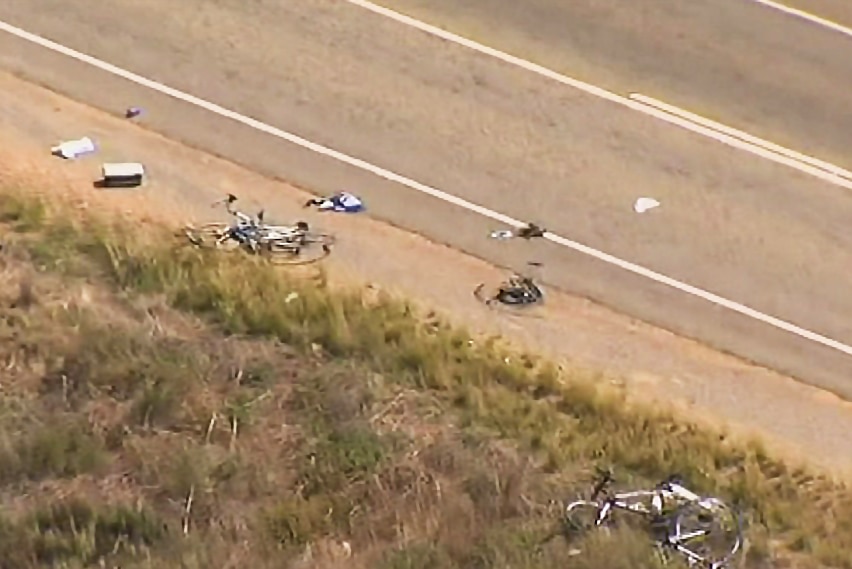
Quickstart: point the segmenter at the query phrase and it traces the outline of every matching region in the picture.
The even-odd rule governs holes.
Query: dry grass
[[[5,277],[0,286],[0,364],[8,371],[0,413],[0,486],[7,514],[0,521],[0,555],[10,569],[53,566],[190,567],[376,567],[383,569],[498,567],[650,568],[659,565],[642,536],[629,531],[591,538],[578,556],[561,539],[546,540],[558,525],[552,502],[582,492],[593,464],[613,465],[626,483],[645,483],[677,471],[692,485],[735,501],[749,513],[751,544],[746,566],[852,567],[852,498],[845,486],[771,458],[758,443],[742,443],[627,402],[621,395],[594,387],[594,378],[558,369],[532,356],[508,352],[497,339],[474,341],[467,332],[415,317],[413,307],[388,297],[367,300],[359,291],[330,291],[321,276],[296,278],[242,256],[221,256],[175,246],[154,230],[145,241],[94,221],[64,218],[33,200],[7,191],[0,206],[0,221],[9,232],[0,260]]]

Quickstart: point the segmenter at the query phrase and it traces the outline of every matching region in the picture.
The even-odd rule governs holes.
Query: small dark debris
[[[547,230],[533,223],[528,223],[526,226],[518,230],[517,236],[525,239],[529,239],[539,237],[543,237]]]

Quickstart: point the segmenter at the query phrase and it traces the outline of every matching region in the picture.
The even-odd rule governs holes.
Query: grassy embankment
[[[33,198],[3,189],[0,210],[4,247],[0,254],[0,385],[0,475],[4,503],[0,519],[0,567],[11,569],[46,566],[197,567],[375,567],[381,569],[523,568],[632,569],[656,566],[641,535],[629,532],[594,537],[578,556],[560,539],[539,544],[558,524],[552,501],[583,492],[593,464],[612,464],[625,482],[643,484],[676,471],[698,488],[738,502],[749,514],[750,547],[745,566],[852,567],[852,499],[848,490],[824,478],[772,459],[761,447],[689,425],[666,414],[628,404],[620,394],[593,387],[594,378],[563,371],[533,357],[509,352],[495,340],[478,340],[431,317],[415,318],[407,304],[390,298],[369,298],[359,291],[330,291],[321,277],[297,277],[242,256],[220,256],[178,247],[155,227],[143,235],[110,228],[94,219],[68,218],[69,208],[50,210]]]

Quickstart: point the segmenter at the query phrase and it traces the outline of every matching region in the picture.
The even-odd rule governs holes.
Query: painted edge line
[[[821,169],[827,172],[847,179],[852,180],[852,172],[830,163],[809,156],[749,134],[745,132],[675,106],[639,93],[632,93],[628,96],[631,99],[720,132],[737,138],[745,142],[750,143],[776,153]]]
[[[631,109],[732,147],[761,157],[800,171],[825,181],[852,190],[852,182],[832,172],[843,169],[832,164],[832,170],[828,171],[767,149],[767,145],[774,144],[768,141],[762,141],[762,146],[747,142],[730,135],[664,111],[654,107],[571,77],[525,59],[510,54],[377,4],[368,0],[343,0],[348,3],[446,41],[472,50],[594,96]],[[810,161],[817,161],[828,164],[812,157],[808,157]]]
[[[303,138],[200,98],[152,80],[11,25],[0,20],[0,30],[40,46],[125,79],[131,82],[176,99],[304,148],[347,164],[488,218],[516,228],[524,226],[524,222],[408,178],[393,172]],[[543,237],[550,241],[671,288],[691,295],[792,334],[851,356],[852,347],[841,342],[717,295],[567,238],[548,232]]]
[[[787,14],[824,27],[832,30],[852,38],[852,29],[835,22],[800,9],[795,8],[770,0],[751,0],[751,1],[764,6]]]

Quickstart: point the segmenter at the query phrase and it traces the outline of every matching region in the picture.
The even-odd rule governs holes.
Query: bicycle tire
[[[474,297],[481,302],[487,306],[491,306],[490,305],[492,298],[483,294],[485,287],[485,283],[479,283],[475,288],[473,292]]]
[[[743,542],[742,525],[740,516],[722,501],[715,499],[705,499],[698,503],[690,503],[680,507],[672,517],[670,540],[681,554],[709,569],[720,569],[728,566],[741,550]],[[699,533],[705,533],[693,539],[683,539],[683,537]],[[711,521],[705,520],[709,514]]]
[[[303,245],[315,245],[331,247],[335,245],[336,241],[336,237],[330,234],[308,231],[302,236],[301,241]]]
[[[223,241],[222,239],[229,231],[231,225],[220,222],[208,222],[196,227],[190,224],[185,227],[184,233],[190,243],[196,246],[208,248],[213,248],[227,251],[234,250],[240,247],[240,243],[230,238]]]
[[[510,288],[506,283],[502,283],[492,296],[489,304],[496,303],[510,310],[515,311],[527,310],[533,307],[542,305],[544,302],[544,295],[540,288],[535,287],[534,291],[523,290],[519,287],[510,287],[515,290],[530,294],[531,298],[526,298],[519,300],[506,294],[506,290]]]
[[[532,300],[505,300],[499,296],[494,299],[504,306],[520,309],[522,308],[541,305],[544,299],[542,295],[534,295]],[[510,296],[505,298],[511,298]]]
[[[212,245],[209,235],[206,235],[201,229],[190,224],[186,224],[180,233],[184,237],[188,240],[191,245],[198,247],[207,247]]]
[[[503,304],[494,298],[494,293],[489,291],[486,283],[481,283],[474,288],[473,293],[474,298],[490,310],[500,313],[513,318],[526,318],[539,319],[543,316],[535,309],[540,303],[532,305],[520,306]]]
[[[564,513],[564,520],[566,532],[573,537],[579,537],[598,527],[597,520],[602,506],[600,503],[588,500],[578,500],[568,504],[565,508]]]
[[[317,263],[331,254],[331,247],[327,245],[323,244],[319,246],[303,245],[285,241],[271,241],[264,244],[262,248],[262,253],[266,255],[272,264],[281,265],[303,265]]]
[[[201,232],[220,235],[225,233],[232,225],[228,223],[222,222],[205,222],[196,228]]]
[[[518,309],[524,306],[528,306],[535,303],[526,304],[522,303],[510,303],[504,302],[499,298],[500,292],[499,288],[495,290],[493,289],[487,293],[485,292],[486,288],[486,283],[479,283],[473,292],[474,296],[481,302],[487,306],[492,307],[497,304],[508,309]]]

